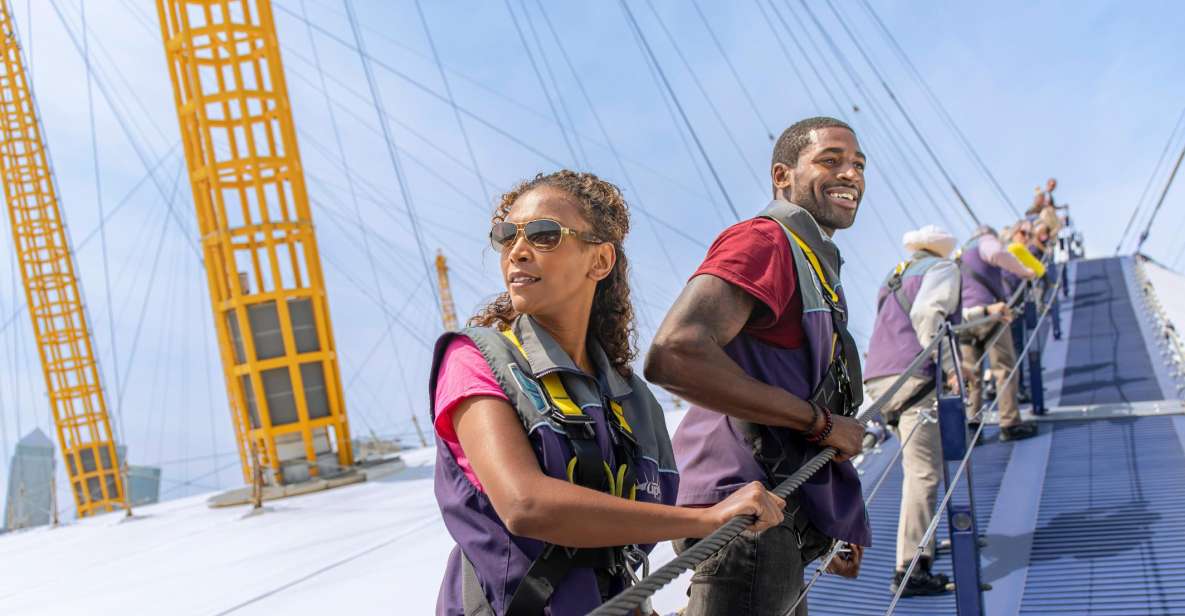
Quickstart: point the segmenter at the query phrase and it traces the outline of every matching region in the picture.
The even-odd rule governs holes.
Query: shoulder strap
[[[899,263],[884,284],[888,289],[890,293],[882,297],[878,300],[877,311],[879,312],[890,294],[894,296],[898,304],[908,316],[912,308],[912,302],[903,289],[903,280],[904,274],[913,264],[912,259],[908,259]]]
[[[461,565],[463,610],[466,616],[496,616],[484,592],[473,565],[465,554],[461,551],[460,555]]]
[[[558,413],[554,416],[564,428],[574,454],[567,466],[567,478],[572,483],[632,500],[636,497],[636,478],[632,464],[637,447],[620,403],[609,401],[609,421],[618,466],[616,474],[603,457],[596,439],[594,422],[568,394],[559,372],[552,372],[540,378],[547,396]],[[625,565],[623,547],[572,549],[548,543],[539,557],[534,560],[508,602],[505,616],[532,616],[542,613],[556,589],[573,568],[590,568],[615,572]],[[527,352],[511,328],[500,333],[526,359]]]
[[[822,267],[817,257],[814,252],[807,243],[800,238],[790,227],[780,221],[777,222],[782,225],[786,232],[794,241],[806,258],[812,269],[818,282],[826,293],[826,297],[836,304],[840,301],[837,293],[830,284]]]

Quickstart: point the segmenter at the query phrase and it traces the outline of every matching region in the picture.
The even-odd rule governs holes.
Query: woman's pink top
[[[434,405],[436,412],[434,428],[438,436],[444,441],[468,480],[480,491],[485,491],[474,473],[457,437],[451,417],[452,412],[466,399],[477,396],[489,396],[509,401],[499,384],[481,352],[469,338],[457,335],[448,345],[441,360],[436,385]]]

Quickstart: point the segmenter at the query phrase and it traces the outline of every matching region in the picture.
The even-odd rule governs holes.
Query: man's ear
[[[793,174],[791,167],[781,162],[777,162],[772,165],[771,172],[771,178],[773,185],[775,197],[779,197],[784,193],[788,196],[791,191]]]
[[[616,250],[612,243],[604,242],[593,247],[595,252],[592,264],[588,275],[592,279],[599,282],[607,277],[612,271],[616,262]]]

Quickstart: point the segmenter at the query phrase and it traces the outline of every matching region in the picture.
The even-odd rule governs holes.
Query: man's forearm
[[[811,425],[813,412],[809,404],[784,389],[766,384],[749,376],[716,344],[710,341],[688,342],[657,343],[651,350],[647,362],[645,375],[651,382],[692,403],[745,421],[806,431]]]

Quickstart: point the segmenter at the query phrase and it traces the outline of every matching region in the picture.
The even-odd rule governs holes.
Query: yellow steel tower
[[[220,348],[245,479],[250,482],[253,453],[269,471],[268,481],[288,483],[331,474],[353,463],[337,358],[320,262],[270,2],[266,0],[156,0],[188,166]]]
[[[55,186],[31,90],[7,0],[0,0],[0,147],[0,169],[13,238],[58,437],[79,517],[124,508],[126,501],[116,451],[85,314]]]
[[[440,294],[442,317],[444,327],[446,331],[458,331],[458,323],[451,291],[446,260],[442,252],[438,250],[435,264],[438,277],[438,285]]]

